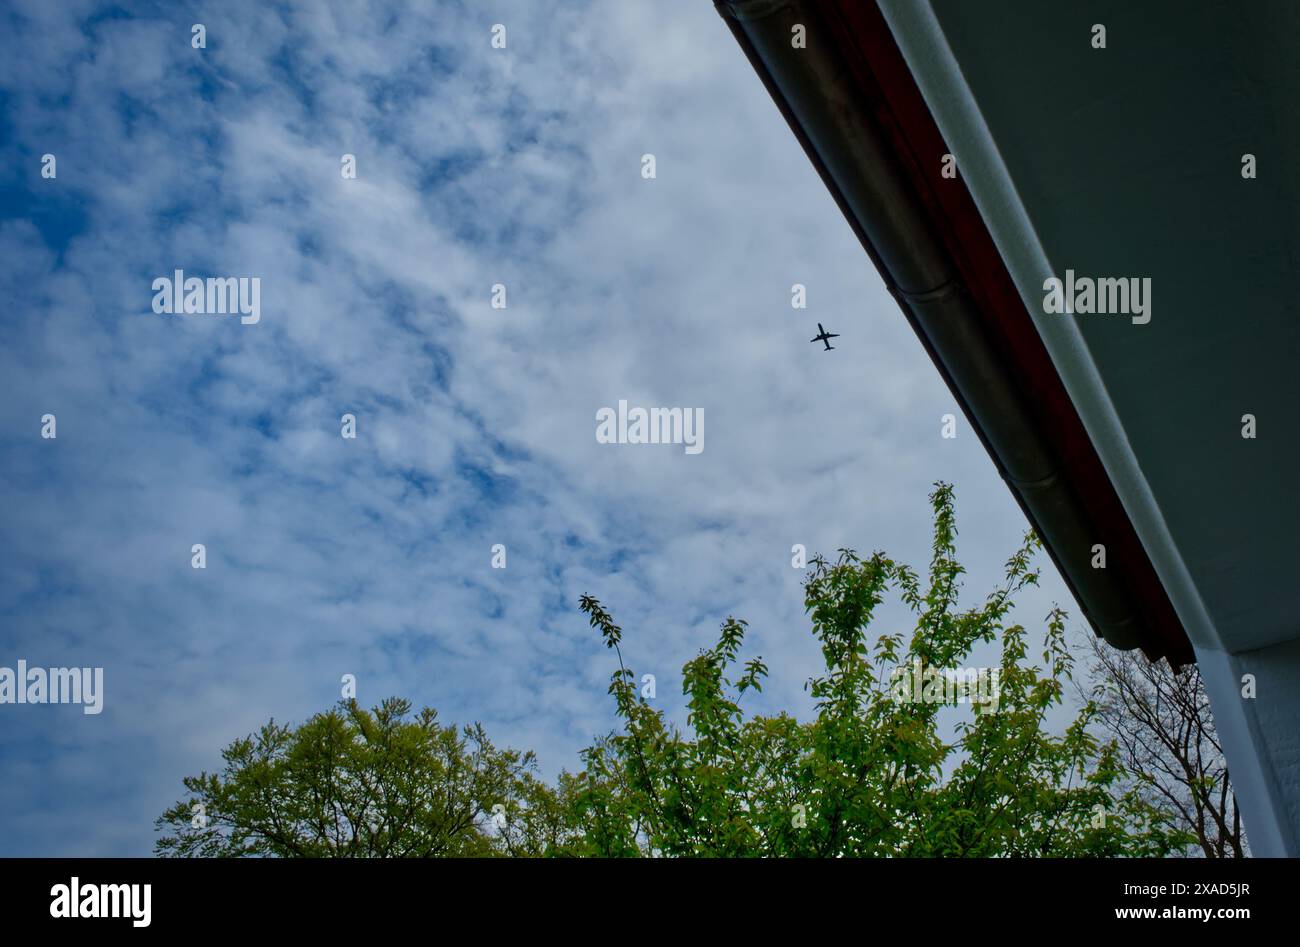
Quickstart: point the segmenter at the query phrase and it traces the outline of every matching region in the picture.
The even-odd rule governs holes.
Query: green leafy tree
[[[623,663],[622,631],[596,598],[584,597],[579,604],[620,664],[609,689],[624,727],[584,752],[585,769],[577,777],[575,822],[585,827],[574,853],[611,856],[1143,856],[1178,852],[1188,841],[1165,813],[1126,786],[1113,743],[1100,744],[1089,727],[1099,709],[1090,701],[1060,736],[1046,730],[1047,712],[1060,703],[1073,666],[1059,608],[1048,616],[1040,667],[1028,662],[1029,638],[1023,626],[1005,624],[1016,593],[1039,579],[1030,562],[1039,544],[1032,534],[1006,564],[1006,581],[975,608],[960,610],[952,487],[939,483],[931,497],[936,522],[927,580],[879,552],[866,560],[845,549],[834,563],[816,558],[806,584],[806,607],[824,659],[824,673],[807,683],[816,704],[816,719],[802,724],[789,716],[747,716],[741,705],[745,693],[759,690],[768,670],[757,657],[737,667],[746,623],[725,621],[717,644],[684,665],[683,686],[689,710],[685,735],[637,695],[634,672]],[[973,681],[928,694],[897,686],[910,670],[959,668],[978,643],[1001,645],[997,699],[980,701]],[[911,636],[868,633],[874,614],[892,589],[917,617]],[[940,709],[961,704],[970,713],[948,738],[940,730]]]
[[[159,855],[220,857],[227,856],[382,857],[475,856],[526,852],[561,842],[561,835],[547,832],[545,816],[556,808],[553,794],[535,778],[533,754],[495,749],[479,724],[459,729],[439,724],[435,710],[427,709],[410,718],[410,702],[392,697],[368,712],[349,700],[295,728],[269,722],[258,733],[235,741],[223,751],[224,771],[218,775],[205,773],[183,780],[191,798],[178,802],[156,821],[160,831],[170,831],[155,843]],[[510,826],[510,819],[531,805],[537,805],[536,824]]]

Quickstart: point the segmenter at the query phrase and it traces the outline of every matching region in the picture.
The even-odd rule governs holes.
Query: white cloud
[[[972,588],[989,587],[1025,524],[972,432],[941,441],[938,417],[956,407],[725,26],[706,3],[618,3],[380,7],[337,4],[282,15],[254,3],[208,20],[209,50],[193,51],[182,20],[80,22],[39,4],[0,45],[12,138],[4,162],[27,167],[57,139],[58,183],[21,178],[37,204],[53,189],[84,206],[85,226],[69,241],[18,219],[0,225],[0,284],[22,301],[6,317],[2,576],[6,654],[106,666],[107,707],[94,727],[32,712],[0,736],[0,754],[41,776],[0,787],[1,833],[13,853],[143,854],[152,846],[152,818],[181,794],[180,777],[218,764],[218,749],[271,717],[298,720],[336,700],[340,674],[356,673],[363,701],[398,693],[438,707],[444,720],[483,719],[496,742],[536,748],[549,771],[576,764],[576,750],[612,723],[605,691],[612,662],[575,607],[583,591],[602,597],[623,625],[633,665],[657,674],[664,706],[677,706],[678,670],[735,613],[774,672],[766,706],[806,708],[802,682],[818,668],[789,547],[883,549],[920,566],[927,560],[930,482],[955,480]],[[261,324],[153,315],[149,281],[176,267],[192,275],[260,275],[264,292]],[[705,408],[706,452],[595,443],[595,410],[618,401]],[[818,319],[843,336],[832,354],[807,344]],[[43,412],[59,413],[58,442],[34,438]],[[1053,579],[1024,620],[1033,622],[1064,589]],[[508,50],[488,47],[491,22],[509,25]],[[208,544],[208,570],[189,569],[191,543]],[[337,437],[341,413],[357,414],[358,440]],[[809,310],[790,310],[792,282],[808,285]],[[490,570],[490,545],[508,545],[509,568]],[[487,304],[494,282],[508,284],[509,309]],[[358,180],[339,178],[342,153],[358,156]],[[641,153],[656,153],[659,178],[640,178]],[[31,755],[56,736],[60,753]]]

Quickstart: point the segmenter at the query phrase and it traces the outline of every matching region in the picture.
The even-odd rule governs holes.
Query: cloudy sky
[[[342,675],[355,674],[363,704],[395,693],[438,708],[444,721],[481,720],[497,743],[537,750],[545,773],[576,767],[578,750],[614,724],[607,689],[612,660],[575,606],[580,593],[597,595],[623,624],[630,665],[657,676],[661,706],[680,717],[680,669],[732,614],[751,622],[746,655],[762,654],[773,675],[756,707],[808,714],[803,682],[820,669],[790,548],[882,550],[919,566],[927,560],[930,483],[954,481],[971,602],[993,584],[1026,523],[964,418],[954,440],[940,438],[941,416],[958,408],[728,31],[707,0],[555,2],[105,4],[11,0],[0,15],[0,665],[104,667],[105,708],[94,717],[73,706],[0,706],[0,855],[148,855],[154,817],[183,794],[181,777],[220,765],[219,749],[269,719],[298,721],[338,700]],[[152,281],[180,269],[193,276],[259,276],[262,320],[154,313]],[[705,449],[596,443],[595,413],[618,402],[703,409]],[[1054,600],[1078,611],[1044,556],[1045,580],[1016,616],[1036,628]],[[833,353],[809,343],[819,321],[841,336]],[[806,284],[808,309],[791,308],[792,284]],[[192,544],[206,544],[207,569],[191,569]],[[342,414],[357,416],[357,438],[340,437]],[[57,416],[57,439],[40,437],[42,415]],[[192,24],[205,24],[207,49],[191,47]],[[492,545],[506,545],[507,568],[492,569]],[[356,155],[356,179],[340,175],[342,155]],[[42,155],[56,156],[57,178],[42,178]],[[507,287],[507,308],[490,305],[495,283]],[[642,155],[655,155],[656,178],[642,177]],[[506,26],[506,49],[491,46],[496,23]]]

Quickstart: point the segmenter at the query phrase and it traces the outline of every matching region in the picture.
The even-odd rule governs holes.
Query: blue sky
[[[611,726],[608,655],[575,607],[580,593],[597,595],[623,625],[630,664],[657,677],[661,706],[680,720],[680,669],[732,614],[750,621],[747,654],[762,654],[773,675],[757,707],[808,711],[802,683],[820,667],[789,548],[883,550],[919,566],[927,560],[930,483],[954,481],[969,590],[983,596],[1026,524],[964,418],[953,440],[940,438],[940,416],[958,408],[721,20],[703,0],[491,3],[127,4],[14,0],[0,14],[0,387],[0,665],[104,667],[105,711],[92,717],[71,706],[0,706],[0,855],[148,855],[154,818],[182,794],[181,777],[220,765],[219,749],[269,719],[300,720],[338,700],[341,675],[355,674],[363,703],[396,693],[438,708],[444,721],[481,720],[497,743],[536,749],[546,773],[577,765],[577,751]],[[189,275],[260,277],[262,321],[153,313],[151,282],[180,268]],[[706,449],[596,443],[595,412],[618,402],[703,408]],[[1074,606],[1044,556],[1045,580],[1017,617],[1035,628],[1054,600]],[[831,354],[808,344],[818,321],[842,335]],[[791,284],[807,285],[808,310],[790,308]],[[357,416],[358,438],[339,437],[341,414]],[[57,415],[57,440],[39,437],[43,414]],[[192,544],[206,544],[208,568],[190,568]],[[490,307],[492,284],[506,284],[508,308]],[[206,25],[207,49],[191,48],[191,24]],[[507,569],[490,568],[494,543],[507,546]],[[40,177],[44,153],[57,156],[57,179]],[[339,175],[345,153],[357,156],[357,179]],[[494,23],[507,26],[505,50],[490,46]],[[657,178],[641,177],[644,153],[656,155]]]

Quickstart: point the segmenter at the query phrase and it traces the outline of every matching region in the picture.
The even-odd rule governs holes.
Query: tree
[[[159,829],[173,832],[156,841],[157,854],[176,856],[282,856],[339,857],[476,856],[526,849],[531,836],[516,833],[504,839],[496,826],[529,800],[544,806],[551,794],[534,776],[533,754],[494,748],[479,724],[462,729],[438,724],[436,711],[427,708],[408,720],[410,702],[392,697],[368,712],[349,700],[293,729],[271,721],[257,733],[235,741],[223,751],[224,772],[184,778],[191,798],[177,803],[156,821]],[[530,828],[538,843],[547,839],[544,823]]]
[[[806,606],[825,661],[825,674],[808,682],[818,714],[804,724],[787,715],[747,717],[740,703],[747,692],[760,689],[767,668],[755,657],[732,679],[747,625],[732,618],[723,623],[719,642],[683,667],[690,735],[681,733],[637,695],[634,672],[622,660],[622,631],[598,600],[584,596],[580,605],[619,662],[609,687],[624,729],[587,749],[575,799],[584,833],[576,852],[595,855],[820,856],[1152,856],[1178,851],[1189,839],[1153,801],[1130,788],[1113,742],[1101,746],[1089,728],[1099,708],[1090,701],[1060,737],[1044,731],[1047,710],[1060,702],[1073,662],[1064,640],[1064,613],[1055,608],[1048,617],[1042,656],[1046,671],[1027,663],[1027,631],[1004,622],[1016,593],[1038,580],[1029,563],[1039,544],[1031,533],[1006,565],[1006,582],[977,607],[960,611],[952,487],[939,483],[931,497],[935,518],[931,563],[925,585],[911,569],[877,553],[865,560],[844,549],[834,563],[817,558],[806,583]],[[978,680],[940,688],[940,672],[966,661],[976,643],[1001,641],[995,693],[978,694]],[[912,635],[867,635],[875,611],[891,586],[917,617]],[[939,733],[940,708],[969,704],[970,718],[958,722],[950,742]],[[899,686],[925,678],[926,688]]]
[[[1205,857],[1244,857],[1249,849],[1201,675],[1194,664],[1176,672],[1165,662],[1148,662],[1137,651],[1123,652],[1108,648],[1095,639],[1089,642],[1095,685],[1093,689],[1099,725],[1114,739],[1123,765],[1130,774],[1134,790],[1152,806],[1163,806],[1174,815],[1174,824],[1193,836],[1195,846]]]

